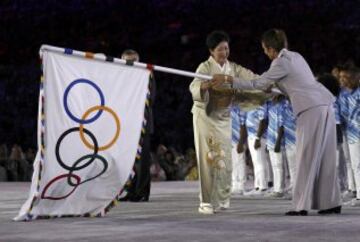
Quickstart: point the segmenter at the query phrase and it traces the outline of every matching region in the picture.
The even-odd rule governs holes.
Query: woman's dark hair
[[[339,83],[335,77],[329,73],[326,73],[321,75],[317,78],[318,82],[319,82],[325,86],[334,96],[338,96],[340,92],[340,87]]]
[[[217,30],[212,32],[207,36],[206,42],[206,46],[207,44],[208,49],[212,50],[216,48],[218,44],[224,41],[228,42],[229,44],[230,40],[230,39],[227,33],[223,31],[222,31]]]
[[[288,48],[288,44],[287,37],[284,31],[279,29],[271,29],[262,34],[262,43],[266,46],[264,47],[270,48],[270,47],[274,49],[278,52],[279,52],[284,48]]]

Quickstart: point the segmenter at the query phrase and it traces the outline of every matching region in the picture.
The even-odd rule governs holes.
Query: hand
[[[277,95],[273,96],[272,100],[274,103],[278,103],[279,102],[285,98],[285,96],[281,94],[275,94]]]
[[[261,147],[261,143],[260,139],[256,139],[254,144],[254,148],[257,149]]]
[[[209,81],[205,81],[201,83],[200,88],[202,91],[205,91],[211,88],[212,87],[212,83]]]
[[[244,148],[242,143],[238,143],[237,148],[237,153],[240,154],[244,152]]]
[[[215,88],[219,88],[223,83],[227,82],[232,83],[233,79],[231,76],[220,74],[215,74],[213,77],[212,81],[211,79],[212,87]]]
[[[270,94],[268,93],[272,93],[272,87],[273,89],[274,85],[269,85],[265,91],[264,89],[264,92]]]

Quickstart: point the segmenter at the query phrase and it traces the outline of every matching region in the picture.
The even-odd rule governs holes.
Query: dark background
[[[36,148],[36,134],[39,82],[41,72],[38,54],[41,45],[46,44],[86,51],[99,52],[118,57],[125,48],[135,48],[140,54],[142,62],[191,71],[195,71],[197,66],[209,57],[205,42],[206,35],[213,30],[218,29],[227,31],[231,38],[231,59],[256,72],[260,73],[268,68],[270,62],[263,53],[259,40],[262,33],[270,28],[282,28],[287,32],[291,49],[300,52],[308,61],[314,73],[329,72],[334,64],[351,59],[359,65],[360,57],[360,1],[342,0],[319,1],[303,0],[281,0],[277,1],[261,0],[201,0],[197,1],[183,0],[158,1],[154,0],[125,1],[105,0],[90,1],[80,0],[23,0],[2,0],[0,4],[0,142],[10,147],[16,143],[25,148]],[[160,144],[173,147],[180,152],[184,152],[188,147],[193,147],[192,121],[191,112],[192,100],[188,88],[192,79],[163,73],[155,73],[157,84],[157,96],[154,108],[155,118],[155,133],[152,140],[153,150]]]

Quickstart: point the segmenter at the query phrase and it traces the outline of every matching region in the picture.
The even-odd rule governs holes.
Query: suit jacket
[[[234,88],[247,89],[245,90],[258,89],[265,90],[274,82],[284,94],[288,95],[291,101],[295,116],[310,108],[323,105],[331,105],[335,100],[333,96],[321,83],[317,82],[309,66],[303,57],[299,53],[287,50],[288,49],[282,49],[279,54],[278,57],[273,60],[269,69],[258,78],[249,81],[241,78],[234,79],[233,86]]]

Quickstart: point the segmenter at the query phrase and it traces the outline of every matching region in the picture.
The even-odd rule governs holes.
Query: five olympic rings
[[[41,196],[42,199],[59,200],[69,197],[76,189],[80,185],[95,179],[105,173],[108,167],[108,163],[105,158],[98,154],[98,151],[106,150],[114,145],[120,134],[120,120],[115,112],[110,108],[105,105],[105,98],[100,88],[92,81],[85,79],[76,79],[68,85],[64,92],[63,103],[66,114],[74,121],[80,124],[80,126],[71,128],[62,133],[56,142],[55,151],[56,160],[61,167],[69,172],[66,174],[62,174],[50,180],[43,189]],[[94,88],[98,93],[100,97],[100,105],[89,108],[82,116],[81,120],[71,113],[68,107],[68,98],[71,88],[80,83],[88,84]],[[115,134],[110,142],[102,146],[99,146],[97,139],[88,129],[84,128],[84,124],[88,124],[93,122],[99,118],[103,111],[110,113],[114,119],[116,124],[116,130]],[[60,147],[62,142],[67,135],[74,132],[79,132],[80,138],[84,145],[94,152],[91,154],[87,154],[74,161],[71,166],[67,165],[62,159],[60,153]],[[73,173],[83,169],[91,165],[96,160],[102,161],[103,166],[102,170],[94,176],[86,179],[82,181],[80,177]],[[74,187],[66,194],[54,196],[46,195],[49,188],[57,181],[62,179],[67,177],[67,182],[69,186]],[[86,119],[93,111],[97,111],[93,118]],[[92,144],[85,138],[85,134],[90,138]]]

